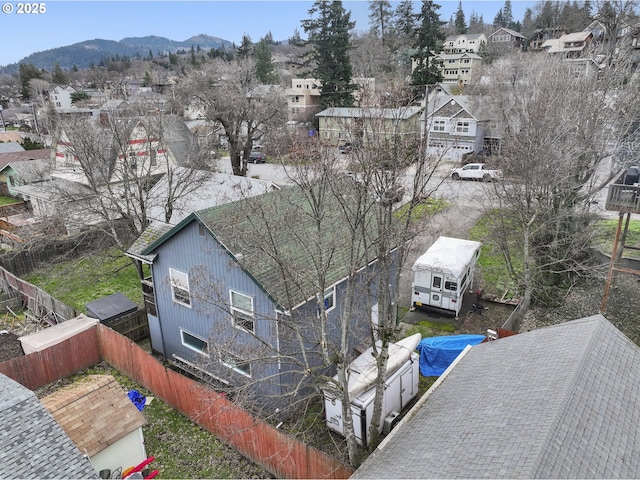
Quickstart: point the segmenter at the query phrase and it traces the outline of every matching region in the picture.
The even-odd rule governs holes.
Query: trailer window
[[[432,288],[441,288],[441,281],[442,281],[441,277],[435,276],[433,277]]]
[[[457,284],[456,282],[446,281],[445,283],[445,287],[443,287],[447,290],[453,291],[457,291]]]

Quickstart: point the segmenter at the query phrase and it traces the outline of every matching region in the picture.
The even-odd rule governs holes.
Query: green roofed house
[[[290,187],[195,212],[173,227],[156,230],[137,255],[151,265],[152,280],[145,284],[152,348],[177,366],[206,381],[231,387],[249,385],[249,402],[265,411],[283,411],[309,387],[309,371],[322,365],[321,347],[325,347],[332,358],[336,354],[341,334],[340,322],[345,306],[347,277],[355,279],[354,306],[349,316],[349,355],[370,340],[372,319],[377,318],[377,294],[375,248],[370,248],[377,231],[375,211],[358,230],[366,233],[357,242],[352,239],[349,224],[341,206],[352,205],[349,185],[356,186],[350,179],[338,194],[327,193],[325,212],[320,217],[312,214],[312,202],[301,188]],[[327,316],[326,337],[321,337],[320,320],[325,312]],[[317,271],[325,271],[323,281]],[[389,258],[396,258],[394,248]]]

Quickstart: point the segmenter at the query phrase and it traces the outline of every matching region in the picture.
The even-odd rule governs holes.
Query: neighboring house
[[[19,152],[23,152],[26,150],[17,142],[12,142],[14,141],[10,142],[0,143],[0,154],[13,153]]]
[[[439,53],[433,56],[434,61],[438,64],[440,72],[442,76],[442,83],[465,85],[470,84],[473,73],[482,63],[482,58],[478,55],[474,53],[459,53],[453,54],[443,53]]]
[[[637,478],[640,471],[640,456],[638,452],[638,433],[640,429],[640,349],[600,314],[536,330],[473,346],[463,353],[350,478],[557,478]]]
[[[95,189],[108,188],[112,191],[123,188],[123,177],[125,170],[130,174],[154,178],[159,178],[167,169],[183,164],[188,164],[194,140],[184,121],[174,116],[168,116],[164,119],[162,138],[157,138],[158,132],[149,131],[140,118],[125,118],[109,120],[126,122],[126,141],[123,146],[114,138],[111,130],[97,126],[95,131],[96,139],[95,147],[100,148],[106,160],[105,164],[82,164],[78,154],[82,155],[82,150],[76,150],[68,135],[62,131],[55,145],[54,161],[51,172],[52,181],[15,188],[17,193],[32,204],[34,215],[40,219],[61,217],[67,231],[74,231],[105,220],[99,215],[91,215],[90,203],[95,200]],[[88,170],[92,179],[88,178]]]
[[[53,106],[56,110],[63,109],[68,109],[72,107],[71,93],[77,92],[75,88],[69,85],[66,86],[56,85],[48,91],[50,101]]]
[[[526,43],[526,37],[520,33],[507,28],[500,28],[488,37],[489,46],[493,48],[510,49],[523,49]]]
[[[122,99],[110,99],[100,106],[100,110],[104,112],[124,112],[130,107],[130,103]]]
[[[483,33],[478,34],[469,34],[453,35],[447,36],[443,44],[443,52],[447,54],[466,53],[478,53],[480,50],[482,45],[487,43],[487,36]]]
[[[4,375],[0,374],[0,479],[81,479],[99,478],[97,471],[45,408],[32,391]]]
[[[121,472],[130,467],[142,463],[147,457],[145,449],[142,428],[146,423],[146,419],[127,395],[127,393],[111,375],[90,375],[45,397],[40,401],[76,445],[89,459],[96,471]]]
[[[420,135],[420,123],[421,107],[410,107],[393,109],[377,108],[359,108],[331,107],[316,114],[319,120],[319,137],[331,144],[336,144],[346,141],[363,144],[367,144],[367,139],[376,136],[383,136],[391,139],[395,136]]]
[[[202,379],[215,380],[233,387],[249,384],[250,401],[264,411],[284,410],[292,405],[290,397],[298,388],[308,388],[305,361],[311,368],[320,365],[319,348],[322,340],[317,324],[320,307],[326,309],[328,349],[333,353],[340,343],[340,319],[345,309],[347,277],[352,271],[347,260],[349,252],[359,248],[346,233],[349,229],[334,196],[328,195],[326,213],[322,218],[323,238],[319,245],[316,241],[318,225],[308,213],[312,206],[299,188],[289,187],[280,190],[193,213],[169,230],[148,232],[147,247],[140,252],[151,264],[152,280],[144,286],[153,349],[178,366]],[[374,274],[376,265],[370,255],[364,253],[355,277],[359,282],[352,298],[356,303],[350,321],[348,341],[351,353],[370,338],[371,313],[375,303],[376,284]],[[308,265],[324,260],[319,257],[321,245],[327,245],[326,284],[319,286]],[[343,195],[348,196],[351,191],[345,186]]]
[[[10,163],[0,169],[0,194],[16,197],[21,195],[15,188],[25,185],[47,181],[51,179],[49,174],[50,170],[50,162],[48,158],[44,159],[19,161]]]
[[[291,88],[286,88],[285,93],[287,99],[288,113],[288,120],[291,122],[310,122],[313,118],[320,110],[320,98],[322,85],[318,80],[311,78],[293,78],[291,81]]]
[[[442,91],[430,96],[426,107],[428,139],[428,153],[439,158],[449,159],[457,162],[461,160],[463,155],[468,153],[499,150],[500,138],[499,127],[496,122],[488,119],[476,112],[478,108],[469,96],[463,95],[451,95]]]
[[[545,41],[552,39],[557,39],[565,33],[555,28],[544,28],[542,29],[536,29],[531,36],[528,45],[528,50],[535,51],[540,50]]]
[[[176,167],[172,173],[171,180],[165,174],[152,188],[149,193],[150,203],[147,215],[150,220],[166,221],[164,206],[168,200],[170,189],[174,196],[189,188],[191,184],[199,184],[197,194],[182,195],[173,202],[171,216],[168,223],[172,225],[176,225],[190,214],[197,211],[280,189],[277,185],[270,181],[206,171],[199,171],[194,173],[191,169]]]
[[[564,58],[579,58],[589,51],[589,47],[593,39],[593,32],[585,31],[562,35],[559,39],[551,39],[547,40],[541,45],[541,49],[547,52],[548,54],[561,56]]]

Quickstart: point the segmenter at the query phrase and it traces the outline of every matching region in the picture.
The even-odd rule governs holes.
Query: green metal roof
[[[319,186],[306,192],[295,186],[199,211],[187,218],[142,253],[148,254],[189,223],[195,220],[201,221],[247,272],[282,309],[291,309],[315,295],[319,290],[320,281],[318,272],[325,272],[325,287],[329,287],[375,259],[376,249],[374,245],[377,233],[377,204],[369,198],[367,202],[368,211],[364,225],[355,226],[361,233],[354,237],[351,232],[354,228],[349,221],[356,216],[344,212],[357,208],[356,182],[347,178],[340,189],[323,191]],[[316,200],[324,195],[322,214],[314,214],[314,205],[321,203]],[[365,244],[370,246],[366,252]]]

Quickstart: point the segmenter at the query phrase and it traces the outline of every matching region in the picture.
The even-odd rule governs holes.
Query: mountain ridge
[[[199,47],[204,50],[217,49],[234,49],[234,43],[220,38],[201,33],[182,41],[171,40],[165,37],[153,35],[141,37],[126,37],[118,41],[97,38],[80,42],[65,46],[32,53],[15,63],[0,67],[0,73],[12,73],[17,71],[20,63],[30,63],[39,68],[51,71],[55,63],[59,63],[63,69],[70,69],[75,66],[79,68],[87,68],[92,64],[97,64],[104,58],[109,58],[117,55],[132,58],[138,56],[147,57],[150,50],[153,55],[168,53],[174,53],[180,50],[187,50]]]

